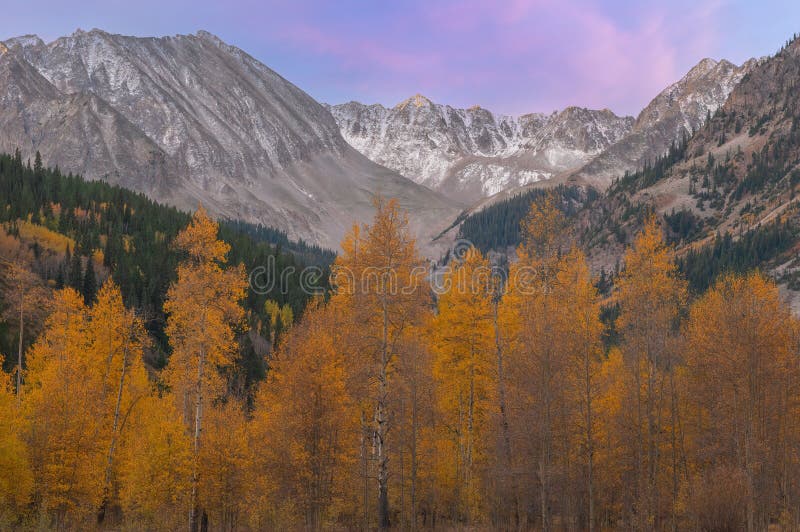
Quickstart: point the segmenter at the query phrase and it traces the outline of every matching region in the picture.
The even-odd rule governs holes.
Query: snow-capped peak
[[[574,106],[550,115],[534,113],[517,116],[495,114],[478,105],[463,109],[435,103],[419,93],[389,109],[379,105],[366,105],[354,102],[329,107],[347,141],[369,158],[431,188],[443,191],[461,200],[472,201],[508,187],[518,186],[549,177],[580,164],[623,136],[631,127],[633,118],[619,117],[607,110],[597,111]]]

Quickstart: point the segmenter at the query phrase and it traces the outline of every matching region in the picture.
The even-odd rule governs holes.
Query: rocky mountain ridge
[[[594,110],[572,107],[548,115],[535,113],[518,116],[496,115],[478,106],[462,109],[434,103],[420,94],[408,99],[393,108],[351,102],[329,107],[347,141],[367,157],[420,183],[470,203],[484,203],[486,198],[504,198],[532,187],[547,186],[562,182],[576,182],[604,189],[615,179],[637,170],[666,152],[670,146],[699,128],[723,103],[736,85],[759,61],[751,60],[738,67],[725,60],[703,59],[682,78],[657,95],[637,117],[619,117],[607,110]]]
[[[261,223],[283,229],[291,236],[334,248],[353,221],[367,220],[372,214],[372,200],[376,194],[394,197],[410,212],[414,229],[425,240],[438,220],[455,216],[459,209],[454,203],[365,158],[344,141],[330,113],[307,94],[241,50],[202,30],[194,35],[148,38],[113,35],[100,30],[79,31],[46,44],[34,35],[5,40],[0,58],[0,150],[12,152],[18,147],[27,158],[40,151],[45,164],[129,187],[187,210],[201,202],[216,216]]]
[[[566,170],[576,168],[624,137],[633,125],[633,118],[617,116],[609,110],[594,110],[572,107],[548,115],[536,113],[518,116],[498,115],[478,106],[462,109],[435,103],[421,95],[416,95],[390,108],[377,104],[369,105],[353,102],[329,107],[345,139],[354,147],[372,160],[390,168],[421,184],[468,202],[511,188],[549,179]]]

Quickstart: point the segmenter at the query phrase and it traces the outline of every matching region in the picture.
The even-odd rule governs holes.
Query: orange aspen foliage
[[[415,243],[409,232],[407,215],[399,209],[396,201],[379,198],[375,200],[376,212],[371,225],[353,229],[342,242],[343,253],[336,260],[332,282],[337,290],[332,299],[358,328],[350,338],[348,348],[352,357],[348,363],[365,369],[362,392],[357,399],[364,409],[364,420],[369,420],[377,483],[377,526],[382,529],[390,526],[390,504],[389,489],[391,444],[389,437],[393,414],[390,410],[396,386],[392,379],[397,357],[403,356],[398,350],[403,332],[409,327],[422,322],[429,296],[423,289],[426,270],[422,265]]]
[[[214,401],[222,397],[225,391],[225,382],[219,371],[233,364],[237,351],[234,329],[243,325],[244,311],[238,302],[245,297],[246,279],[243,266],[223,269],[229,248],[228,244],[217,239],[218,226],[201,207],[194,215],[191,224],[176,237],[176,244],[188,257],[178,266],[178,279],[169,289],[164,308],[168,315],[166,332],[173,350],[166,372],[166,376],[188,429],[192,435],[194,462],[191,499],[195,502],[190,518],[192,530],[199,526],[200,512],[199,502],[204,498],[198,493],[201,471],[206,465],[201,462],[201,453],[204,410],[214,408]]]
[[[594,405],[598,391],[597,379],[602,351],[598,296],[583,254],[573,250],[562,256],[561,245],[567,242],[563,215],[556,207],[551,197],[545,196],[533,204],[523,224],[524,240],[518,251],[520,260],[510,267],[508,284],[499,309],[505,370],[508,386],[507,403],[511,464],[517,489],[537,502],[524,505],[529,515],[515,516],[513,522],[537,520],[541,529],[551,529],[556,521],[580,522],[585,529],[593,529],[595,522],[594,510],[595,496],[594,451],[597,426]]]
[[[36,496],[42,506],[51,516],[56,527],[76,527],[100,507],[103,497],[105,476],[106,454],[110,441],[102,431],[102,411],[96,408],[98,373],[101,367],[91,348],[88,315],[82,296],[72,289],[65,289],[56,294],[54,304],[55,309],[47,321],[45,331],[29,351],[24,393],[25,400],[23,406],[30,421],[28,439],[32,465],[36,482]]]
[[[496,431],[492,425],[496,405],[496,375],[490,265],[477,249],[472,248],[466,252],[462,262],[445,275],[444,284],[446,288],[438,300],[438,314],[430,321],[431,339],[434,353],[433,368],[434,381],[439,391],[437,395],[438,412],[437,416],[439,460],[436,466],[437,484],[445,495],[443,512],[454,521],[475,521],[481,517],[482,489],[479,473],[489,466],[491,440]]]
[[[355,508],[349,503],[357,499],[358,492],[355,465],[358,446],[358,408],[349,391],[347,365],[339,339],[342,324],[333,305],[325,306],[318,300],[305,312],[301,323],[291,329],[273,361],[269,379],[262,386],[257,399],[250,433],[253,452],[250,474],[252,505],[260,510],[251,514],[257,519],[251,524],[257,528],[283,528],[300,522],[308,530],[325,529],[352,521]]]
[[[200,448],[199,461],[202,466],[199,481],[200,506],[207,515],[208,522],[215,528],[223,530],[240,530],[246,522],[245,509],[245,496],[250,457],[247,446],[248,440],[246,417],[241,404],[232,398],[225,402],[208,409],[204,417],[203,440]]]
[[[44,286],[40,278],[17,261],[5,264],[5,269],[2,281],[4,292],[3,297],[5,305],[1,315],[4,320],[15,325],[17,330],[17,350],[16,383],[15,390],[19,401],[21,397],[24,348],[26,343],[33,339],[38,332],[37,327],[31,325],[41,323],[46,314],[50,296],[49,292]]]
[[[636,416],[625,428],[629,468],[625,473],[626,481],[633,485],[632,497],[626,504],[626,514],[641,528],[659,527],[662,520],[670,513],[674,524],[676,518],[675,509],[680,481],[679,414],[675,369],[679,361],[676,343],[680,311],[686,299],[686,282],[678,276],[671,249],[665,245],[661,229],[654,218],[650,218],[625,256],[625,266],[618,283],[618,299],[621,309],[618,325],[623,336],[622,352],[627,373],[625,400]]]
[[[799,438],[797,417],[800,404],[800,375],[798,371],[797,344],[798,323],[780,298],[777,286],[757,272],[744,277],[726,275],[692,306],[686,330],[687,335],[686,376],[691,404],[686,421],[692,469],[696,476],[695,482],[713,487],[701,481],[726,472],[731,479],[738,477],[745,504],[734,528],[756,530],[768,527],[768,516],[788,512],[796,512],[799,466],[796,453],[787,453],[787,449],[798,449]],[[696,491],[688,494],[689,517],[701,525],[713,508],[701,499],[711,493],[719,509],[732,502],[724,499],[721,493]],[[781,507],[770,509],[770,501],[783,501]]]
[[[9,528],[27,513],[34,486],[34,480],[30,465],[27,448],[23,439],[25,429],[25,420],[22,416],[10,377],[0,370],[0,527]]]
[[[101,519],[118,486],[118,464],[116,453],[128,435],[125,422],[139,400],[151,392],[142,359],[146,336],[139,320],[123,306],[119,288],[109,281],[100,290],[96,305],[90,309],[83,305],[77,292],[68,288],[57,293],[55,310],[48,320],[45,331],[31,350],[24,407],[31,421],[29,432],[34,471],[43,507],[50,511],[56,524],[75,524],[98,510]]]
[[[142,529],[174,530],[184,528],[186,519],[191,507],[190,494],[193,458],[191,441],[171,396],[159,397],[153,393],[140,399],[127,420],[127,435],[120,449],[119,500],[127,521]]]

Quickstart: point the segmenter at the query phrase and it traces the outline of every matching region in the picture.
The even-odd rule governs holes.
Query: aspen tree
[[[99,508],[103,498],[104,476],[109,440],[105,438],[103,412],[97,405],[99,376],[102,366],[91,347],[88,312],[81,295],[73,289],[66,289],[56,293],[53,312],[48,319],[43,333],[28,352],[28,369],[26,373],[23,408],[29,420],[29,432],[27,436],[36,486],[36,497],[42,509],[51,516],[55,527],[78,527]]]
[[[391,474],[389,433],[393,415],[390,409],[394,389],[393,374],[396,358],[402,354],[397,351],[398,342],[407,326],[420,322],[427,296],[423,289],[421,278],[424,273],[414,240],[409,233],[407,215],[400,210],[396,201],[377,198],[375,202],[376,212],[371,225],[353,228],[342,242],[343,253],[336,260],[333,281],[337,293],[332,298],[341,302],[343,311],[351,313],[354,322],[360,325],[358,345],[353,347],[355,355],[371,369],[367,380],[371,388],[364,404],[372,410],[371,435],[373,451],[376,463],[377,491],[378,495],[377,512],[378,528],[385,529],[390,526],[390,514],[389,480]]]
[[[48,292],[37,275],[25,268],[17,262],[9,262],[7,266],[3,282],[5,290],[4,298],[6,305],[2,315],[5,320],[16,323],[18,339],[17,348],[16,389],[18,404],[21,398],[22,384],[24,345],[27,332],[31,338],[35,337],[36,328],[30,326],[31,322],[35,323],[41,320],[46,313],[49,296]],[[30,330],[26,331],[26,323]]]
[[[301,321],[285,337],[272,364],[271,374],[258,393],[251,431],[252,448],[257,450],[253,458],[253,502],[268,511],[257,514],[253,526],[260,528],[278,528],[301,522],[307,530],[319,530],[354,519],[355,509],[347,503],[357,498],[355,473],[358,443],[358,409],[348,387],[348,368],[339,338],[341,322],[338,310],[317,300],[306,310]]]
[[[129,435],[125,430],[129,417],[139,401],[151,393],[151,387],[147,379],[142,356],[148,339],[141,322],[132,311],[125,309],[119,287],[111,279],[101,287],[95,304],[89,312],[91,339],[94,358],[99,367],[101,380],[97,384],[98,390],[97,405],[103,410],[97,414],[103,417],[102,433],[107,434],[107,443],[103,498],[98,513],[98,520],[102,523],[108,505],[113,495],[114,481],[117,476],[117,455],[122,439]]]
[[[10,376],[0,370],[0,526],[9,528],[23,517],[31,500],[34,487],[34,480],[29,461],[28,450],[23,439],[26,428],[24,419],[16,397]]]
[[[664,244],[662,232],[655,219],[651,217],[625,256],[625,267],[618,282],[621,311],[619,326],[623,336],[622,350],[632,386],[626,393],[636,414],[635,426],[629,428],[630,441],[634,443],[634,483],[636,494],[631,510],[639,528],[659,527],[665,504],[660,480],[665,469],[671,469],[672,484],[670,504],[674,520],[678,479],[677,462],[678,418],[674,372],[677,363],[675,349],[679,315],[686,298],[686,282],[679,278],[671,250]],[[665,446],[671,456],[668,468],[665,463]],[[663,410],[669,411],[670,422],[664,421]],[[670,400],[663,398],[665,388],[670,394]]]
[[[168,316],[166,331],[173,350],[167,369],[167,377],[186,423],[192,434],[194,461],[191,487],[193,503],[190,518],[190,528],[195,531],[200,525],[202,496],[199,492],[201,470],[205,467],[201,462],[201,453],[204,410],[214,407],[213,401],[224,395],[224,382],[219,370],[233,364],[236,355],[235,328],[243,323],[244,312],[239,302],[245,296],[246,282],[243,266],[223,269],[230,246],[217,238],[218,225],[210,219],[203,209],[199,208],[188,227],[176,237],[176,246],[186,253],[186,259],[179,265],[177,281],[170,287],[164,308]]]
[[[559,412],[565,390],[561,383],[564,378],[565,359],[557,353],[559,329],[558,322],[557,301],[554,295],[558,272],[561,267],[560,249],[565,236],[566,221],[557,207],[553,196],[548,194],[536,200],[521,225],[523,241],[517,251],[519,259],[509,270],[509,285],[502,305],[503,319],[509,340],[509,372],[512,376],[518,418],[512,431],[517,433],[516,440],[520,443],[517,452],[529,453],[537,458],[524,466],[527,485],[538,484],[538,502],[540,525],[543,530],[549,530],[552,525],[550,511],[553,492],[551,482],[553,476],[554,446],[563,428],[562,417]],[[535,437],[531,439],[523,435],[523,426],[535,427]]]
[[[791,420],[798,407],[798,370],[795,345],[798,326],[788,307],[781,302],[777,287],[757,272],[746,276],[724,276],[692,306],[687,326],[688,343],[686,372],[691,402],[687,424],[691,442],[692,462],[695,470],[716,474],[732,467],[731,475],[738,471],[744,479],[746,521],[736,526],[753,530],[766,528],[770,505],[780,501],[779,493],[786,489],[788,478],[797,475],[796,462],[792,471],[784,460],[786,446],[797,448],[797,425]],[[716,500],[721,507],[730,501]]]
[[[185,516],[191,509],[190,491],[193,467],[192,442],[171,396],[151,394],[142,398],[131,411],[127,412],[128,434],[120,447],[119,498],[127,523],[139,529],[185,529]]]
[[[441,454],[436,468],[440,471],[439,482],[453,497],[451,515],[453,520],[470,522],[479,518],[481,510],[481,479],[478,473],[487,467],[490,452],[487,446],[496,398],[495,340],[492,319],[491,269],[487,260],[472,247],[445,277],[445,290],[439,297],[437,314],[431,321],[433,349],[435,356],[433,363],[434,378],[438,389],[438,421],[442,437],[447,443]]]

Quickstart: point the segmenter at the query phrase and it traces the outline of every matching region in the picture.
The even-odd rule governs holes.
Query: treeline
[[[217,238],[217,226],[200,211],[175,242],[185,252],[166,296],[167,334],[173,353],[165,369],[146,375],[141,359],[147,337],[136,315],[124,307],[118,286],[107,281],[90,307],[72,288],[57,292],[46,326],[31,349],[19,386],[6,381],[0,391],[0,515],[8,527],[108,528],[261,530],[318,529],[713,530],[797,529],[800,524],[800,371],[797,357],[800,324],[781,301],[776,286],[760,274],[724,275],[704,294],[694,299],[653,217],[628,250],[613,292],[615,345],[605,346],[600,297],[581,250],[562,247],[567,223],[551,195],[535,200],[522,224],[522,243],[507,275],[492,275],[488,260],[474,248],[452,263],[436,296],[417,272],[423,261],[408,230],[408,220],[393,201],[379,201],[373,222],[346,235],[333,273],[330,297],[313,302],[296,325],[284,333],[252,405],[235,394],[230,370],[236,357],[236,333],[244,321],[245,272],[225,263],[231,248]]]
[[[266,242],[276,247],[277,253],[284,252],[289,252],[296,257],[304,264],[326,267],[334,262],[336,255],[335,251],[323,248],[317,245],[308,243],[301,239],[296,241],[290,240],[286,232],[281,230],[259,224],[253,224],[237,220],[225,220],[221,225],[223,239],[225,239],[226,228],[230,228],[231,232],[250,236],[257,242]]]
[[[676,163],[684,159],[691,135],[685,129],[680,139],[671,143],[670,147],[666,153],[657,157],[654,162],[646,161],[641,169],[633,173],[626,171],[623,177],[615,180],[609,189],[609,194],[612,195],[616,193],[625,191],[632,192],[651,186],[663,178],[671,167]]]
[[[494,204],[466,218],[459,228],[459,238],[467,240],[484,253],[490,250],[505,250],[510,247],[516,247],[521,241],[520,224],[528,212],[532,202],[554,192],[560,199],[557,205],[568,215],[574,214],[580,208],[588,206],[599,197],[599,193],[590,187],[583,188],[572,186],[560,185],[552,189],[534,189]]]
[[[744,273],[757,268],[789,249],[796,240],[797,231],[788,220],[757,227],[745,233],[735,240],[729,232],[722,236],[718,234],[712,244],[696,249],[691,249],[677,260],[678,268],[688,281],[690,289],[696,293],[702,293],[721,275],[727,272]]]
[[[23,162],[18,150],[14,155],[0,155],[0,223],[8,234],[17,237],[26,230],[47,230],[70,239],[68,244],[46,249],[47,234],[31,240],[33,270],[57,287],[72,286],[82,293],[87,302],[91,302],[99,283],[90,279],[110,274],[119,288],[126,306],[136,308],[146,319],[145,326],[156,341],[150,348],[155,350],[154,361],[159,365],[165,363],[168,350],[164,329],[166,322],[163,307],[167,289],[173,281],[181,252],[173,246],[174,237],[191,220],[188,214],[157,203],[139,193],[98,181],[86,181],[80,177],[43,167],[38,152],[33,163]],[[300,289],[299,275],[304,266],[304,260],[327,267],[333,259],[333,253],[314,246],[290,242],[283,232],[239,222],[224,222],[219,236],[232,247],[231,261],[243,263],[249,271],[258,266],[274,265],[278,272],[294,268],[295,273],[287,276],[283,288],[278,283],[264,295],[248,290],[246,302],[251,324],[268,338],[270,321],[263,308],[267,300],[290,306],[296,316],[300,314],[310,296]],[[3,334],[0,348],[8,352],[15,350],[13,335]],[[319,282],[324,286],[327,280],[324,275]]]

